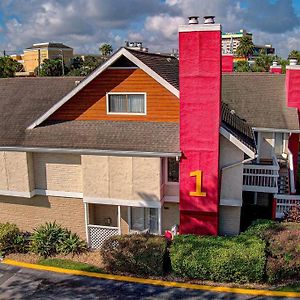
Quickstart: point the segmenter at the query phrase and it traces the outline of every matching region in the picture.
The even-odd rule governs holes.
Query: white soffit
[[[222,127],[220,127],[220,134],[223,136],[231,142],[246,154],[251,158],[255,158],[255,154],[253,151],[240,141],[234,136],[224,128]]]

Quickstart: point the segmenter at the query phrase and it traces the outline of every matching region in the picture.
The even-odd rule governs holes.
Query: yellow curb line
[[[159,286],[181,288],[198,290],[227,293],[245,294],[247,295],[264,296],[287,297],[296,298],[300,297],[300,292],[288,292],[278,291],[262,290],[248,289],[225,287],[211,286],[186,283],[173,282],[160,280],[140,278],[126,276],[107,274],[96,273],[76,270],[66,269],[55,267],[45,266],[15,261],[10,259],[4,259],[3,263],[9,265],[20,267],[28,268],[38,270],[47,271],[66,274],[73,275],[77,275],[89,277],[96,278],[119,281],[123,281],[142,284],[158,285]]]

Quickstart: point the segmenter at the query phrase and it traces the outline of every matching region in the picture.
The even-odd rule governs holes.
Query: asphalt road
[[[151,285],[130,283],[110,280],[104,280],[78,276],[73,276],[29,269],[21,268],[0,264],[0,299],[8,300],[13,299],[20,299],[24,300],[31,299],[37,300],[60,299],[229,299],[233,300],[238,299],[248,300],[253,299],[257,300],[266,299],[286,299],[288,298],[268,297],[260,297],[223,293],[219,293],[186,289],[155,286]]]

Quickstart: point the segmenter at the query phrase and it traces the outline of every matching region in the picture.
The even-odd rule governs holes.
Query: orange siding
[[[116,120],[120,121],[125,120],[146,121],[169,122],[178,122],[179,118],[179,99],[143,71],[139,69],[123,70],[110,69],[105,71],[91,82],[76,95],[55,112],[49,119],[54,120]],[[143,116],[125,115],[108,115],[106,111],[106,92],[147,92],[147,115]]]

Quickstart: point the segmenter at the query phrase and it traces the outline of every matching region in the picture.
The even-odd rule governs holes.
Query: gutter
[[[252,127],[253,131],[262,132],[272,132],[289,133],[300,133],[300,129],[283,129],[267,128],[261,127],[263,128],[259,127]]]
[[[181,152],[158,152],[136,151],[131,151],[109,150],[87,149],[60,148],[53,148],[33,147],[29,147],[7,146],[0,146],[0,151],[10,151],[23,152],[46,153],[50,153],[73,154],[90,155],[109,156],[113,156],[136,157],[181,157]]]

